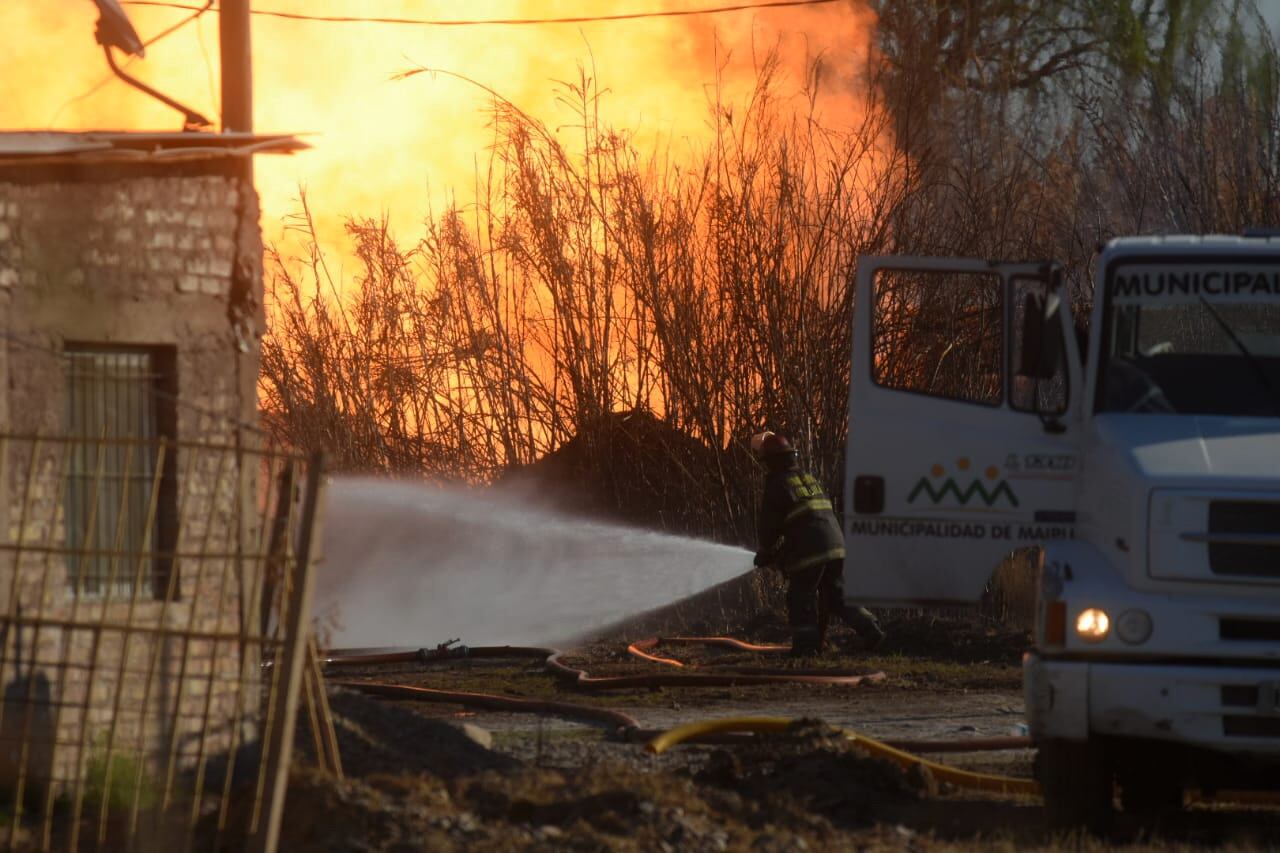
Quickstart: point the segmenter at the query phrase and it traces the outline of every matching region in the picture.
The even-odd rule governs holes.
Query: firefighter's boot
[[[820,628],[816,625],[803,625],[794,628],[790,656],[794,658],[814,657],[820,655],[822,643]]]
[[[864,607],[846,606],[845,611],[846,621],[857,633],[864,650],[873,651],[881,645],[886,635],[873,615]]]

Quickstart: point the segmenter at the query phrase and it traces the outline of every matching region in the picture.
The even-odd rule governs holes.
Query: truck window
[[[1191,259],[1181,262],[1121,264],[1109,272],[1096,410],[1104,412],[1237,416],[1280,416],[1280,303],[1274,294],[1280,291],[1280,271],[1272,261],[1202,263]]]
[[[1010,329],[1011,344],[1009,351],[1011,362],[1009,398],[1011,408],[1020,411],[1056,415],[1066,413],[1068,398],[1067,364],[1064,359],[1057,365],[1052,376],[1038,379],[1028,376],[1020,363],[1023,355],[1023,341],[1027,296],[1033,294],[1043,302],[1047,289],[1044,281],[1039,279],[1015,278],[1012,283],[1012,295],[1011,308],[1014,314]],[[1060,340],[1058,351],[1064,353],[1062,329],[1056,325],[1044,330],[1044,334],[1053,334]]]
[[[872,350],[872,373],[875,383],[888,388],[989,406],[1001,405],[1004,385],[1003,354],[1003,282],[998,275],[925,271],[879,270],[875,278]]]

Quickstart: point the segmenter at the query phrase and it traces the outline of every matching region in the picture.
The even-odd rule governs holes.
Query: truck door
[[[873,257],[858,260],[844,508],[846,544],[845,585],[850,601],[882,607],[974,604],[1002,558],[1017,549],[1073,534],[1075,482],[1081,461],[1078,445],[1083,372],[1058,269],[1050,264],[1004,264],[968,259]]]

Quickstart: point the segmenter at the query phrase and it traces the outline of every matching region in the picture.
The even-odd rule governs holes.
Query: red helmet
[[[753,436],[751,440],[751,448],[757,455],[768,456],[780,454],[790,454],[796,452],[794,447],[786,437],[770,431],[764,431]]]

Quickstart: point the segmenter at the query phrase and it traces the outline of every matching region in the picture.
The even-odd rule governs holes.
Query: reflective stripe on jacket
[[[810,474],[794,467],[788,469],[770,470],[766,478],[758,528],[760,547],[763,552],[776,552],[775,565],[784,572],[794,572],[822,563],[844,558],[845,553],[843,536],[829,499],[818,480]]]

